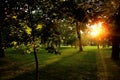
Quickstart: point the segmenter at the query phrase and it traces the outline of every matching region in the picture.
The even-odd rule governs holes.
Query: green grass
[[[119,73],[120,75],[120,66],[119,62],[116,62],[112,61],[110,57],[111,49],[102,49],[98,51],[97,48],[97,47],[92,46],[88,46],[84,47],[84,52],[78,52],[78,49],[76,49],[69,47],[62,47],[60,50],[62,54],[61,55],[57,55],[48,53],[44,49],[40,49],[40,50],[37,55],[38,55],[39,65],[39,79],[42,80],[120,80]],[[22,54],[22,50],[15,50],[10,48],[6,50],[6,56],[5,58],[1,58],[0,61],[1,65],[0,66],[0,80],[35,80],[35,63],[33,54]]]

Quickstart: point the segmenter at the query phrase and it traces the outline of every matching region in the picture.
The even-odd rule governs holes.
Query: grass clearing
[[[48,52],[43,49],[40,49],[40,50],[37,55],[38,55],[39,65],[39,76],[40,80],[120,80],[119,73],[120,75],[120,66],[119,62],[115,62],[110,59],[111,51],[111,49],[102,49],[98,51],[97,48],[98,47],[91,46],[88,46],[84,47],[84,52],[78,52],[78,49],[76,49],[69,47],[62,47],[61,50],[62,55],[58,55],[47,53]],[[35,65],[34,58],[33,54],[20,54],[18,50],[18,52],[11,49],[7,49],[6,52],[6,57],[1,59],[0,60],[1,65],[0,68],[0,80],[34,80],[35,74]]]

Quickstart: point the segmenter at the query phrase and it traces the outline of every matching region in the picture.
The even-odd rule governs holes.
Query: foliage
[[[3,8],[1,8],[3,12],[1,14],[4,21],[1,21],[5,24],[1,24],[5,26],[3,27],[2,28],[2,32],[1,30],[4,45],[5,47],[10,46],[11,42],[16,41],[18,45],[23,43],[27,45],[29,43],[27,42],[32,42],[32,28],[34,28],[35,38],[39,38],[39,40],[43,40],[41,42],[48,45],[54,44],[54,46],[57,46],[64,38],[64,42],[67,44],[72,44],[76,39],[76,35],[74,26],[76,26],[74,22],[83,22],[85,23],[89,20],[87,19],[95,20],[100,17],[101,17],[107,20],[111,18],[117,11],[119,4],[114,3],[118,0],[102,1],[104,0],[90,2],[88,1],[69,0],[36,0],[34,1],[30,0],[29,4],[28,2],[27,4],[27,0],[12,0],[14,1],[8,0],[6,0],[2,2],[2,4]],[[59,25],[60,24],[56,22],[60,20],[63,21],[60,25],[63,26],[63,27],[60,27]],[[30,15],[28,14],[29,12],[28,8],[30,7],[31,14]],[[59,28],[67,27],[66,28],[66,30],[62,30]],[[67,24],[69,27],[63,25],[62,23]],[[84,26],[80,25],[80,26],[82,30]],[[112,9],[110,10],[107,9],[111,7],[112,5]],[[73,30],[69,30],[69,29],[71,26]],[[30,23],[29,18],[31,18],[32,19]],[[66,23],[65,21],[66,20],[70,23]],[[32,21],[32,27],[31,24],[30,24]],[[70,19],[70,21],[68,20],[66,19]],[[107,4],[111,3],[110,4],[110,5]],[[65,37],[68,36],[68,38]]]
[[[56,22],[58,23],[56,23],[58,27],[59,33],[60,31],[60,35],[61,43],[64,45],[72,45],[76,42],[77,38],[76,35],[77,37],[76,32],[76,28],[75,30],[76,26],[75,28],[76,25],[75,24],[71,22],[71,19],[65,18],[63,19],[61,21],[61,19]]]
[[[46,47],[54,50],[53,51],[53,52],[56,51],[57,48],[60,43],[60,33],[59,33],[56,25],[52,22],[49,22],[42,28],[41,33],[41,43],[45,45],[46,45]],[[46,49],[48,50],[50,49]]]

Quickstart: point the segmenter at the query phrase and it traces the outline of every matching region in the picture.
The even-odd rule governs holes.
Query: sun
[[[91,36],[95,37],[96,35],[97,37],[98,33],[97,31],[93,31],[92,33],[91,31]]]
[[[99,22],[97,23],[96,23],[90,26],[90,35],[93,37],[97,37],[101,35],[103,30],[102,31],[102,26],[103,22]]]

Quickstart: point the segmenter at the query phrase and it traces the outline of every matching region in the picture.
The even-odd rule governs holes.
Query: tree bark
[[[0,32],[0,57],[5,57],[5,54],[2,43],[2,38],[1,29]]]
[[[36,64],[36,79],[34,80],[39,80],[39,73],[38,60],[36,50],[35,43],[33,48],[34,52],[34,56]]]
[[[80,29],[81,31],[79,24],[79,22],[76,22],[76,28],[78,37],[79,49],[80,52],[83,51],[82,45],[81,34]]]
[[[1,2],[0,7],[1,5],[0,10],[0,57],[5,57],[5,53],[3,48],[3,44],[2,33],[3,28],[2,28],[4,24],[3,25],[4,21],[5,15],[4,7],[5,9],[4,0],[1,0]]]
[[[119,58],[119,37],[115,36],[113,36],[112,41],[112,55],[111,56],[113,60],[118,60]]]
[[[5,53],[3,48],[2,50],[0,47],[0,58],[5,57]]]
[[[115,24],[113,32],[112,41],[112,56],[111,54],[112,59],[117,60],[119,59],[119,48],[120,38],[120,34],[119,36],[120,32],[120,5],[118,9],[118,14],[115,15]]]
[[[38,59],[36,49],[36,48],[35,44],[36,46],[35,41],[35,30],[34,25],[32,19],[32,14],[31,16],[32,9],[31,11],[32,6],[31,3],[32,5],[31,0],[27,0],[28,2],[28,10],[29,18],[29,22],[30,24],[29,25],[32,29],[32,36],[33,48],[35,61],[36,67],[35,74],[36,72],[35,76],[35,80],[39,80],[39,70]]]

